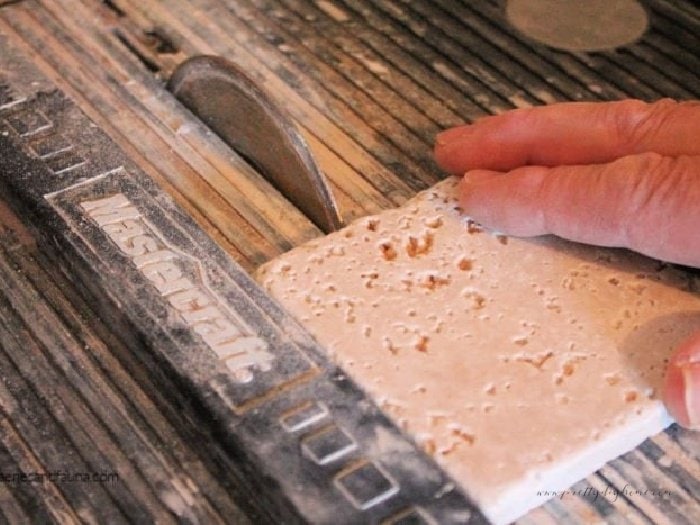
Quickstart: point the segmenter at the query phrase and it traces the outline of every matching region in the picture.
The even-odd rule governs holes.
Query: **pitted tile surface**
[[[511,238],[486,232],[460,213],[455,179],[449,179],[424,192],[403,207],[361,220],[341,231],[291,251],[260,269],[258,277],[269,292],[297,315],[334,357],[374,399],[474,496],[494,522],[510,521],[545,498],[537,490],[562,490],[665,427],[670,422],[658,397],[667,358],[681,339],[700,326],[700,302],[688,275],[629,252],[574,244],[550,237],[528,240]]]

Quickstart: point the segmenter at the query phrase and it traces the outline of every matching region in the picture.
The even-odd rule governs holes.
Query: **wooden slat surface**
[[[220,54],[239,63],[285,106],[298,124],[334,190],[346,220],[397,205],[443,176],[431,160],[432,136],[445,127],[512,108],[566,100],[607,100],[630,96],[652,100],[660,97],[695,98],[700,95],[700,13],[695,2],[648,0],[652,28],[639,43],[617,51],[587,54],[564,53],[528,42],[504,22],[501,1],[321,0],[22,0],[0,8],[0,28],[103,129],[247,270],[321,233],[267,183],[169,96],[162,84],[176,64],[192,54]],[[120,482],[69,487],[59,483],[0,484],[0,515],[5,522],[158,522],[246,523],[240,507],[246,491],[229,457],[217,452],[214,438],[199,433],[195,414],[176,393],[159,391],[141,371],[137,360],[82,302],[74,284],[42,257],[18,219],[0,205],[2,247],[0,251],[0,376],[0,471],[90,470],[117,471]],[[553,500],[522,519],[521,523],[700,523],[700,437],[674,426],[571,488],[580,493]],[[662,497],[624,493],[637,488],[667,491]],[[621,492],[616,496],[591,497],[592,490]]]

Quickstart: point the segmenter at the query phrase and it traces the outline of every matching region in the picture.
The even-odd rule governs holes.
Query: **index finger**
[[[678,102],[666,99],[652,103],[630,100],[603,103],[577,102],[514,110],[503,114],[478,120],[474,124],[450,129],[437,136],[435,150],[437,163],[446,171],[458,174],[474,169],[506,171],[525,165],[542,165],[547,166],[581,164],[606,163],[627,155],[652,152],[671,157],[700,154],[700,102],[694,101]]]

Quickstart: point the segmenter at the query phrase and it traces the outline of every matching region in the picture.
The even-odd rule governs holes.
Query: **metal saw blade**
[[[169,80],[168,88],[181,102],[251,164],[289,200],[326,233],[339,229],[342,225],[342,220],[328,183],[318,168],[304,139],[285,112],[242,70],[222,57],[201,55],[190,58],[178,66]]]

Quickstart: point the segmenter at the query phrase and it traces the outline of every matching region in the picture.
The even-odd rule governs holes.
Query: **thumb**
[[[671,359],[667,371],[663,396],[666,407],[675,420],[682,426],[695,430],[700,430],[700,331],[684,342]]]

